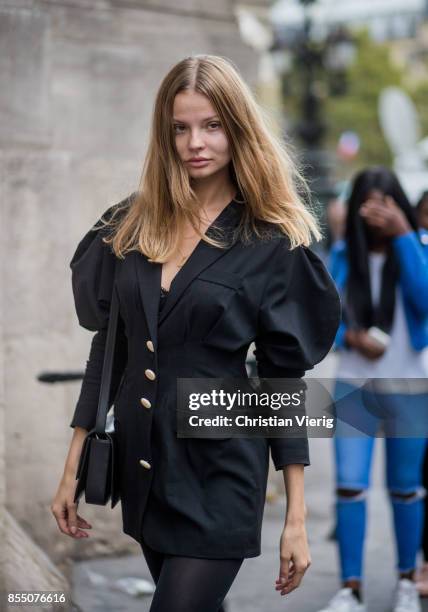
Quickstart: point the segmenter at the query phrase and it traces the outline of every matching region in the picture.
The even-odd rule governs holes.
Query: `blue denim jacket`
[[[404,307],[411,343],[415,350],[419,351],[428,346],[428,231],[419,229],[420,242],[415,231],[393,238],[393,245],[399,264],[399,282],[403,297]],[[346,287],[348,272],[348,265],[346,244],[345,240],[339,240],[331,248],[328,267],[342,298]],[[345,338],[346,326],[342,318],[335,340],[335,347],[339,349],[345,347]]]

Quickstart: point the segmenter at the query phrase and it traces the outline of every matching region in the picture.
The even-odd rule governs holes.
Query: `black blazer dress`
[[[118,435],[121,508],[124,533],[162,553],[207,558],[231,558],[254,557],[260,555],[261,531],[270,453],[277,471],[287,464],[309,464],[307,439],[267,438],[231,438],[213,439],[177,438],[176,415],[176,378],[247,377],[245,362],[249,346],[254,340],[259,377],[300,377],[324,357],[332,345],[340,319],[340,302],[334,283],[319,258],[308,248],[300,247],[290,250],[288,239],[273,226],[270,240],[255,238],[249,245],[233,236],[245,204],[237,196],[223,210],[206,233],[214,236],[218,226],[233,243],[224,250],[201,241],[175,277],[160,309],[161,264],[152,263],[141,253],[133,251],[120,260],[102,240],[105,230],[98,222],[82,238],[71,260],[73,294],[79,323],[94,334],[79,397],[70,426],[91,429],[95,422],[115,264],[117,268],[116,285],[121,305],[110,398],[114,408],[114,425]],[[109,218],[116,206],[125,211],[131,197],[107,209],[102,217]]]

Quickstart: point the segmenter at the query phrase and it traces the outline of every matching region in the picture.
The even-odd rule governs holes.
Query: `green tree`
[[[346,89],[343,95],[330,94],[329,80],[333,78],[321,65],[315,70],[313,87],[319,94],[323,118],[326,126],[325,147],[334,153],[339,138],[342,133],[349,130],[357,133],[360,139],[360,152],[354,161],[345,165],[339,165],[338,178],[349,176],[355,168],[375,164],[391,165],[391,153],[382,133],[378,116],[378,102],[381,91],[388,86],[400,86],[407,90],[404,84],[404,71],[392,62],[388,43],[379,43],[372,40],[367,30],[352,33],[356,48],[355,61],[345,75]],[[284,111],[288,126],[292,127],[299,118],[299,106],[302,94],[302,82],[297,65],[283,80]],[[418,91],[418,97],[421,101],[428,89],[428,83]]]
[[[426,81],[421,81],[416,84],[409,87],[408,92],[412,99],[415,105],[419,115],[421,124],[422,137],[428,137],[428,106],[427,102],[428,98],[428,80],[424,80]]]
[[[361,31],[355,38],[357,49],[355,61],[348,70],[346,77],[347,86],[346,95],[338,97],[331,96],[327,98],[325,106],[328,128],[327,144],[334,148],[340,135],[344,130],[352,130],[358,134],[361,144],[360,152],[357,161],[358,166],[377,164],[391,164],[391,153],[382,133],[378,116],[378,107],[379,95],[384,88],[390,86],[402,86],[403,76],[403,71],[392,63],[388,46],[384,44],[377,43],[371,39],[367,31]]]

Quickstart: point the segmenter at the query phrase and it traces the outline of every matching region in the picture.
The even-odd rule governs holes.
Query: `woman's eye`
[[[179,124],[174,124],[173,127],[174,133],[178,134],[180,133],[184,133],[185,129],[186,131],[186,126]],[[220,128],[221,126],[220,122],[212,122],[206,125],[211,130]]]

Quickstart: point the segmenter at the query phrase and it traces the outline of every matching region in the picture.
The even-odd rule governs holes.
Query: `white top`
[[[339,351],[338,365],[336,377],[342,379],[362,379],[362,385],[367,378],[388,378],[392,379],[423,378],[428,377],[428,361],[426,352],[413,349],[410,339],[404,308],[403,300],[400,288],[397,284],[395,307],[392,327],[390,333],[390,343],[382,356],[375,360],[370,360],[354,349],[344,349]],[[369,253],[369,264],[370,282],[373,304],[378,304],[380,299],[382,270],[386,255],[382,253]],[[402,381],[398,383],[391,381],[387,390],[398,392],[424,392],[428,390],[428,381],[422,382],[423,388],[419,389],[420,385],[411,385],[412,389]],[[356,384],[355,380],[350,380],[351,383]]]

